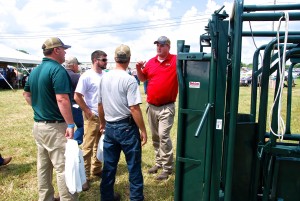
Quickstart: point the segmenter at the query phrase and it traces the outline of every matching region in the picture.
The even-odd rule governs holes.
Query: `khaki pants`
[[[85,166],[86,176],[88,180],[91,179],[91,174],[97,174],[101,172],[102,165],[100,161],[98,160],[96,156],[98,143],[101,136],[100,132],[99,131],[99,126],[100,122],[98,117],[97,116],[93,114],[93,115],[90,119],[86,119],[85,115],[83,115],[84,119],[84,130],[83,143],[82,147],[83,153],[84,162]]]
[[[53,171],[53,167],[56,172],[57,178],[57,183],[60,199],[62,201],[69,201],[78,200],[77,193],[73,195],[69,193],[68,189],[65,182],[65,155],[65,145],[67,141],[64,135],[67,127],[65,123],[42,123],[34,122],[33,134],[38,148],[37,163],[38,191],[39,195],[39,201],[52,201],[54,197],[54,189],[52,183]]]
[[[150,129],[152,133],[152,140],[155,152],[156,166],[162,167],[164,172],[172,173],[174,160],[173,157],[173,151],[172,142],[170,136],[170,132],[174,122],[175,110],[175,103],[170,103],[172,104],[167,104],[159,107],[149,104],[148,103],[147,111],[148,121]]]

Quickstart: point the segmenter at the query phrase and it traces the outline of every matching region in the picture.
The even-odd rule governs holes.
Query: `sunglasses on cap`
[[[107,62],[108,59],[104,58],[98,58],[96,59],[103,62]]]

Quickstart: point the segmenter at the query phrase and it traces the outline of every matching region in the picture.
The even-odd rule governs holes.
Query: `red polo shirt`
[[[178,83],[176,69],[176,55],[169,54],[166,59],[162,62],[159,61],[157,56],[151,59],[147,62],[143,71],[148,81],[147,90],[147,102],[152,105],[159,106],[174,102],[175,103],[178,92]]]

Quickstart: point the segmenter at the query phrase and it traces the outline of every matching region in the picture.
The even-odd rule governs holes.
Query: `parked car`
[[[245,77],[241,77],[240,80],[240,86],[250,86],[252,82],[252,76],[243,76]]]
[[[243,69],[241,70],[240,79],[240,86],[250,86],[252,82],[252,70],[246,69],[248,70]]]

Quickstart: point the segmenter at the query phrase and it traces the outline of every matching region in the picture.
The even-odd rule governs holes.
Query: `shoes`
[[[158,172],[158,169],[162,168],[155,165],[153,167],[148,170],[149,175],[150,174],[154,174]]]
[[[89,181],[86,181],[82,186],[82,191],[88,191],[90,188]]]
[[[1,167],[3,165],[7,165],[9,162],[10,164],[10,162],[12,159],[12,157],[8,157],[3,159],[3,164],[2,162]]]
[[[167,180],[169,176],[171,173],[169,173],[164,171],[156,177],[156,180],[162,181],[163,180]]]
[[[60,201],[60,197],[55,197],[54,196],[53,201]]]
[[[101,172],[93,174],[93,175],[98,177],[101,178],[102,178],[102,170]]]
[[[121,197],[119,193],[114,193],[114,199],[112,200],[116,201],[120,201],[121,199]]]

